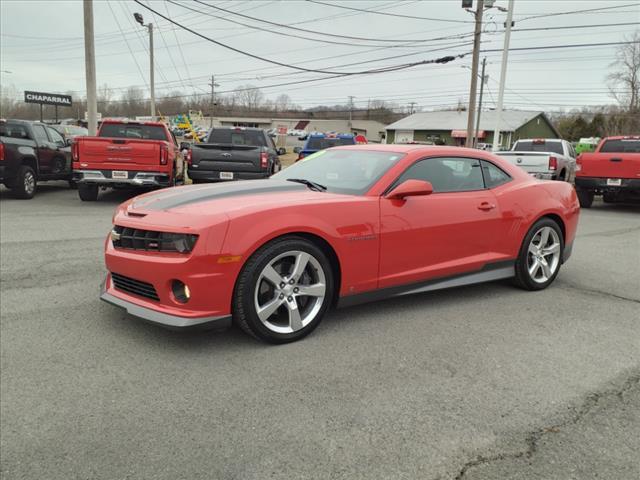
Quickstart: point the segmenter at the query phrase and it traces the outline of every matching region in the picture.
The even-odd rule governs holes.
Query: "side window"
[[[34,133],[35,139],[38,143],[45,143],[49,142],[49,139],[45,130],[44,126],[40,125],[33,125],[32,128]]]
[[[60,145],[65,145],[65,142],[63,138],[60,134],[60,133],[55,130],[51,128],[47,128],[47,130],[51,139],[51,141]]]
[[[492,163],[487,161],[482,160],[482,167],[484,178],[486,188],[493,188],[508,182],[512,179],[508,174],[498,167]]]
[[[472,191],[477,190],[482,190],[485,188],[479,160],[470,158],[445,157],[441,158],[432,158],[421,160],[414,164],[405,171],[396,183],[397,184],[409,179],[416,179],[428,181],[432,184],[435,193]]]
[[[177,140],[174,133],[171,131],[170,130],[170,135],[172,139],[175,146],[177,146],[178,145]]]

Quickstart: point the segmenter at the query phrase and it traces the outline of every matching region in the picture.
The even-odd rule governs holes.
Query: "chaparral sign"
[[[69,107],[72,106],[72,97],[68,95],[64,95],[52,93],[37,92],[29,91],[25,91],[24,94],[26,103],[32,103],[52,105]]]

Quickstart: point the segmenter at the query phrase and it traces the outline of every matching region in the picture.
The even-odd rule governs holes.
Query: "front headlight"
[[[194,247],[198,237],[198,235],[188,234],[162,233],[162,242],[163,246],[162,250],[173,249],[181,253],[188,253],[192,251]]]

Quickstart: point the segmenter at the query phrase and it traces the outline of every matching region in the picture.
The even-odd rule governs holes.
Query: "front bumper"
[[[128,178],[112,178],[112,170],[73,170],[73,180],[79,184],[95,184],[107,186],[138,186],[167,187],[170,183],[170,178],[168,174],[157,172],[127,171]]]
[[[201,317],[186,317],[167,313],[143,306],[116,295],[109,292],[107,287],[108,277],[102,285],[100,299],[108,303],[124,309],[131,315],[141,319],[147,322],[162,326],[166,328],[177,330],[189,329],[228,328],[231,324],[231,315],[220,315]]]

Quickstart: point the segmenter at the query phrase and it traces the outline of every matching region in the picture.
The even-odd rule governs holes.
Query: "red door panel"
[[[412,283],[439,277],[453,275],[479,269],[487,263],[507,259],[495,238],[505,233],[499,206],[492,191],[478,191],[443,193],[407,198],[403,200],[389,200],[381,197],[381,243],[379,288]]]

